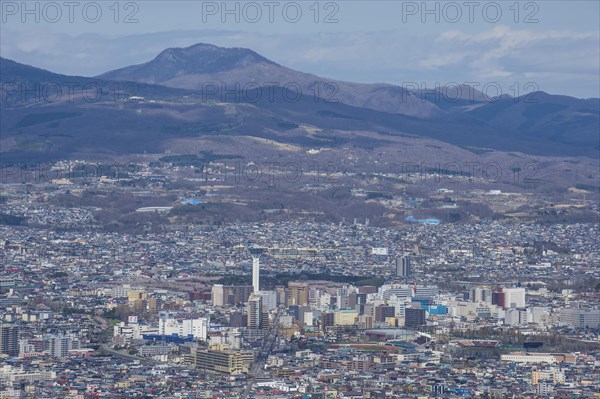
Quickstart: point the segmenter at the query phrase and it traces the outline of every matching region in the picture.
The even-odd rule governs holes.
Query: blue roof
[[[196,205],[205,203],[205,202],[200,200],[194,199],[188,199],[186,200],[182,200],[181,203],[183,205]]]
[[[436,224],[434,225],[440,224],[440,220],[438,219],[433,218],[425,219],[418,219],[414,218],[412,215],[405,218],[405,221],[412,222],[422,223],[429,224]]]

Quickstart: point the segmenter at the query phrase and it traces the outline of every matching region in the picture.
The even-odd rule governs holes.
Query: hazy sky
[[[247,47],[284,66],[340,80],[428,85],[458,83],[470,83],[480,87],[500,84],[504,93],[513,95],[526,93],[534,88],[555,94],[565,94],[581,97],[600,97],[600,1],[352,1],[180,1],[1,1],[0,50],[2,56],[60,73],[90,76],[121,67],[150,60],[165,48],[186,46],[202,42],[228,47]]]

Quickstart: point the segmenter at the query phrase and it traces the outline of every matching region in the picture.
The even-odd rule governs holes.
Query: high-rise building
[[[335,321],[335,317],[334,312],[327,312],[322,314],[322,327],[324,328],[332,326],[334,326]]]
[[[530,310],[525,308],[508,308],[505,313],[505,325],[524,325],[528,323],[532,322],[532,314]]]
[[[68,351],[74,349],[80,349],[80,340],[75,336],[58,334],[60,335],[53,335],[48,338],[48,351],[51,357],[65,357],[68,355]]]
[[[410,256],[401,256],[403,257],[396,258],[395,262],[396,272],[396,276],[399,277],[408,277],[412,275],[412,260]]]
[[[263,308],[263,300],[262,296],[252,293],[248,301],[248,323],[247,327],[250,329],[264,329],[268,327],[268,314]]]
[[[337,310],[333,312],[334,318],[334,325],[339,326],[348,326],[356,324],[359,314],[358,310],[350,309],[345,309],[343,310]]]
[[[405,327],[412,328],[424,325],[426,324],[425,309],[407,308],[405,310]]]
[[[357,287],[350,285],[345,285],[338,288],[336,297],[336,307],[339,309],[345,309],[354,308],[358,301],[358,291]]]
[[[221,284],[216,284],[212,286],[211,297],[213,306],[219,306],[221,307],[225,305],[227,300],[225,296],[225,289],[223,285]]]
[[[11,356],[18,356],[19,352],[19,339],[20,329],[18,325],[5,323],[0,323],[0,353],[5,354]]]
[[[503,288],[496,288],[492,293],[492,304],[500,307],[503,308],[505,307],[505,300],[506,302],[505,294],[502,289]]]
[[[287,297],[288,293],[285,287],[281,286],[280,287],[276,287],[277,297],[277,302],[278,306],[281,305],[286,306],[287,304]]]
[[[233,286],[226,286],[226,291],[227,303],[230,305],[234,305],[243,303],[247,302],[250,295],[253,291],[253,286],[247,285],[237,285]]]
[[[382,295],[384,299],[388,299],[393,296],[395,296],[398,298],[403,298],[412,297],[413,293],[413,288],[407,285],[388,285],[390,286],[385,286],[381,288]]]
[[[262,297],[263,301],[262,306],[263,304],[263,311],[267,311],[268,312],[273,310],[277,308],[277,292],[275,291],[259,291],[255,294]]]
[[[494,292],[488,287],[475,287],[471,292],[470,297],[472,302],[478,302],[493,303],[494,299]]]
[[[391,317],[395,317],[396,314],[396,310],[394,306],[382,305],[380,305],[375,308],[375,321],[381,322],[385,321],[386,318]]]
[[[296,305],[290,305],[288,308],[288,314],[293,317],[293,319],[297,321],[303,319],[304,307]]]
[[[247,320],[247,315],[244,314],[240,312],[234,312],[230,314],[230,319],[229,326],[232,327],[246,327],[248,323]]]
[[[525,288],[519,287],[513,288],[503,288],[502,291],[504,294],[504,308],[521,308],[525,307],[525,296],[526,292]]]
[[[304,282],[289,282],[288,285],[289,292],[288,301],[288,306],[293,305],[308,306],[309,302],[309,284]]]
[[[217,306],[234,305],[247,302],[248,299],[253,290],[253,287],[248,285],[234,286],[226,286],[218,284],[214,284],[212,288],[211,293],[211,297],[213,306]]]

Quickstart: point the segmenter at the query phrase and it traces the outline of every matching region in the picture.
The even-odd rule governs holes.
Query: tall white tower
[[[260,290],[260,264],[259,260],[261,256],[264,252],[264,248],[254,247],[249,247],[249,251],[252,257],[253,262],[252,263],[252,278],[253,292],[256,293]]]

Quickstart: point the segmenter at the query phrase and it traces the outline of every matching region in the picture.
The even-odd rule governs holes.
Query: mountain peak
[[[177,47],[165,49],[152,60],[148,62],[108,72],[100,77],[113,80],[140,80],[140,76],[146,83],[161,83],[182,75],[199,74],[207,74],[244,68],[251,65],[260,63],[274,65],[278,65],[248,48],[226,48],[204,43],[198,43],[185,48]]]

